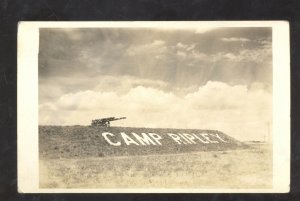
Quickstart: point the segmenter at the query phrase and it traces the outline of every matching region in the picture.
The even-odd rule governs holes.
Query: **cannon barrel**
[[[110,127],[110,121],[114,121],[124,119],[126,119],[126,117],[114,118],[116,117],[107,117],[109,118],[105,118],[92,120],[91,126],[103,126]]]
[[[122,117],[118,118],[115,118],[109,121],[121,120],[122,119],[126,119],[126,117]]]

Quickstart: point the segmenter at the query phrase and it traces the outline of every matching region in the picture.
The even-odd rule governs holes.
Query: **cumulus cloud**
[[[40,124],[59,124],[64,125],[85,124],[89,124],[91,119],[110,116],[127,116],[126,120],[117,122],[113,122],[113,125],[140,127],[184,128],[211,129],[217,129],[227,133],[232,136],[242,140],[251,139],[262,139],[267,131],[267,123],[271,121],[272,117],[272,95],[264,88],[263,84],[256,83],[252,88],[242,85],[231,86],[225,83],[219,82],[209,82],[205,85],[200,87],[196,90],[179,96],[172,92],[166,92],[152,87],[138,86],[134,87],[124,94],[118,94],[115,92],[105,92],[88,90],[65,94],[58,98],[56,101],[40,104]]]
[[[239,37],[240,38],[234,37],[230,37],[232,38],[221,38],[221,41],[228,42],[249,42],[250,40],[250,39]]]
[[[80,91],[84,91],[88,90],[106,92],[114,91],[118,94],[126,93],[132,88],[141,85],[147,87],[157,88],[164,90],[170,88],[169,83],[159,80],[154,80],[129,76],[117,76],[100,75],[92,77],[88,77],[83,75],[77,77],[71,76],[73,77],[53,77],[50,79],[39,79],[39,101],[43,102],[56,99],[65,94],[74,93]]]

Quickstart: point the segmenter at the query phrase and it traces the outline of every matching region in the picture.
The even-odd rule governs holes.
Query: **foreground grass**
[[[149,188],[244,188],[272,188],[272,155],[268,148],[264,146],[260,146],[251,149],[226,151],[196,152],[181,154],[135,156],[107,157],[99,158],[94,157],[78,159],[68,159],[64,158],[58,159],[46,159],[40,160],[40,187],[43,188]]]

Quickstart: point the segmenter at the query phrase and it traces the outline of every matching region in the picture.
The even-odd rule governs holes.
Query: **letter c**
[[[121,144],[121,142],[117,142],[115,143],[110,140],[107,136],[110,135],[110,136],[114,136],[114,134],[108,132],[104,132],[103,134],[102,132],[102,135],[109,144],[115,146],[120,146]]]

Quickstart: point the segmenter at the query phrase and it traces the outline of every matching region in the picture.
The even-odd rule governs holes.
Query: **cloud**
[[[89,58],[91,54],[103,54],[97,49],[88,51],[82,50],[82,54],[86,55],[75,61],[55,62],[52,66],[73,66],[77,65],[78,71],[72,71],[67,68],[60,68],[71,73],[67,75],[54,75],[50,78],[44,77],[39,77],[39,100],[41,103],[50,102],[60,97],[65,94],[88,90],[106,92],[114,91],[118,94],[122,94],[126,93],[133,88],[139,86],[154,88],[164,91],[177,87],[182,88],[190,87],[194,85],[199,86],[203,85],[209,80],[221,81],[229,83],[240,84],[248,84],[254,81],[258,81],[262,82],[272,75],[272,50],[270,40],[264,40],[255,41],[262,45],[258,48],[245,48],[235,52],[227,51],[228,52],[207,53],[201,52],[194,43],[189,43],[180,42],[170,45],[161,40],[153,40],[152,42],[139,45],[130,45],[127,49],[123,47],[123,51],[126,56],[122,56],[105,60],[103,56]],[[83,65],[83,62],[78,62],[78,60],[90,60],[87,65]],[[105,47],[110,47],[113,43],[107,42]],[[101,67],[103,65],[108,67]]]
[[[242,105],[241,102],[246,102],[244,101],[239,101],[242,99],[234,99],[237,97],[243,97],[247,96],[247,88],[245,85],[241,85],[231,86],[221,82],[208,82],[205,86],[201,87],[199,87],[198,91],[194,92],[195,93],[190,93],[185,96],[185,100],[190,104],[192,108],[196,109],[213,110],[239,109]],[[232,93],[236,94],[235,95],[235,96],[228,95]]]
[[[262,139],[267,130],[267,123],[271,121],[272,117],[272,97],[271,93],[267,91],[262,83],[256,83],[253,87],[249,88],[244,85],[236,85],[232,86],[221,82],[208,82],[207,84],[180,96],[170,91],[166,92],[156,88],[141,86],[136,86],[130,89],[127,93],[121,94],[114,92],[107,92],[88,90],[65,94],[54,101],[40,104],[40,124],[60,124],[64,125],[85,124],[89,124],[91,119],[109,116],[126,116],[127,120],[116,122],[112,125],[141,127],[186,128],[209,129],[216,129],[227,133],[232,136],[242,140],[249,139]]]
[[[176,44],[177,45],[172,48],[177,50],[177,52],[180,51],[190,52],[195,49],[196,45],[197,44],[185,44],[180,42]]]
[[[98,108],[101,109],[111,109],[112,106],[111,103],[112,100],[117,100],[118,97],[116,93],[112,92],[97,92],[89,90],[85,91],[82,91],[75,93],[66,94],[60,97],[56,105],[58,109],[67,110],[86,110]]]
[[[198,34],[203,34],[207,32],[211,31],[218,28],[215,27],[200,27],[196,29],[195,33]]]
[[[223,51],[215,53],[206,53],[199,50],[195,49],[195,44],[190,45],[182,43],[181,42],[176,44],[176,52],[177,60],[180,64],[181,60],[180,59],[187,61],[190,64],[185,64],[185,62],[181,65],[192,65],[197,66],[198,62],[203,62],[208,66],[216,62],[221,62],[225,60],[233,62],[245,62],[262,63],[266,62],[271,61],[272,53],[272,43],[268,40],[262,40],[257,42],[259,42],[260,46],[256,48],[241,48],[237,51],[233,52],[229,51]],[[228,42],[231,41],[239,41],[246,42],[251,41],[246,38],[223,38],[221,39]]]
[[[127,93],[133,88],[137,86],[142,86],[160,89],[161,90],[165,90],[170,88],[169,83],[159,80],[146,79],[135,77],[125,75],[116,77],[117,76],[100,75],[92,77],[88,76],[81,75],[77,77],[72,76],[70,77],[52,77],[51,79],[47,79],[39,78],[39,102],[43,103],[55,100],[65,94],[70,94],[75,93],[79,91],[85,91],[90,90],[94,91],[109,92],[113,91],[118,94],[122,94]]]
[[[232,38],[221,38],[221,41],[228,42],[250,42],[250,39],[239,37],[240,38],[234,37],[230,37]]]
[[[270,62],[272,61],[272,51],[271,47],[266,45],[262,47],[249,49],[245,48],[237,52],[220,52],[216,54],[206,55],[202,54],[203,58],[207,57],[206,59],[210,58],[212,62],[213,61],[217,61],[228,60],[234,62],[249,62],[259,64]]]
[[[242,32],[231,28],[220,28],[205,34],[195,34],[195,30],[171,30],[133,29],[54,29],[41,30],[41,34],[39,58],[39,78],[49,79],[45,85],[54,85],[48,94],[46,87],[41,89],[41,96],[51,99],[60,95],[81,90],[100,90],[108,91],[114,86],[120,91],[126,92],[131,88],[140,84],[126,80],[123,76],[128,76],[155,81],[159,80],[175,87],[188,87],[192,85],[203,85],[209,80],[231,83],[236,81],[240,84],[246,84],[253,81],[270,82],[271,78],[267,74],[271,75],[272,62],[271,32],[263,33],[265,29],[253,30],[253,28],[245,28]],[[219,39],[223,38],[230,40],[239,40],[250,39],[247,43],[230,42],[225,43]],[[135,86],[130,86],[111,79],[106,79],[105,76],[111,76],[126,82],[130,82]],[[66,79],[59,84],[55,81],[58,76]],[[210,27],[199,28],[198,32],[208,31]],[[156,87],[154,83],[150,87]]]
[[[126,54],[130,56],[142,55],[153,54],[160,54],[165,52],[167,48],[165,45],[165,41],[159,40],[155,40],[151,43],[140,45],[132,45],[127,49]]]

